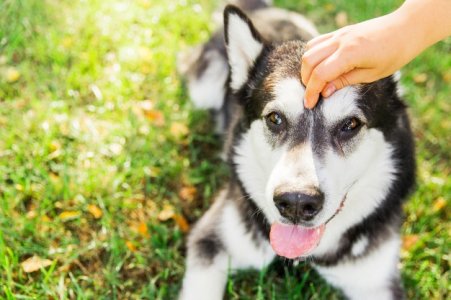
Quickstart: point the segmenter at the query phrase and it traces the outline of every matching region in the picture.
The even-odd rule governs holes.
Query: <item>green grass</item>
[[[184,270],[185,236],[182,221],[166,220],[160,211],[174,212],[192,223],[206,210],[228,172],[219,158],[220,143],[210,130],[212,122],[207,113],[193,110],[175,67],[177,52],[206,40],[214,27],[209,16],[216,5],[206,0],[165,1],[161,0],[112,1],[0,0],[0,39],[0,299],[175,299]],[[449,162],[451,41],[449,39],[426,51],[404,69],[403,80],[417,138],[418,188],[406,208],[406,221],[402,232],[416,243],[402,251],[403,278],[410,299],[445,299],[450,291],[450,218],[448,201],[451,191]],[[304,264],[294,268],[276,264],[261,272],[248,271],[232,276],[227,284],[227,299],[340,299],[340,295]],[[323,32],[335,29],[334,16],[341,11],[346,11],[352,23],[393,10],[402,1],[316,1],[278,0],[276,5],[300,11],[311,17]],[[25,273],[21,263],[34,255],[51,260],[52,264],[33,273]],[[445,208],[435,209],[441,198],[446,202]],[[95,214],[93,207],[101,211],[101,216]]]

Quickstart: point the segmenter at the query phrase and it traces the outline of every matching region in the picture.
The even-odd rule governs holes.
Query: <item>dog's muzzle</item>
[[[279,211],[282,216],[294,224],[297,224],[301,222],[306,222],[310,221],[320,212],[323,207],[324,201],[324,194],[316,189],[314,192],[304,193],[306,192],[288,192],[275,194],[273,198],[275,205]]]

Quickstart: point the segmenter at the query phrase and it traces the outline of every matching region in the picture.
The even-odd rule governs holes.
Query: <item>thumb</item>
[[[330,97],[334,93],[339,90],[347,86],[364,82],[368,82],[368,77],[370,71],[367,69],[355,69],[351,71],[340,76],[327,84],[324,88],[321,93],[323,97]]]

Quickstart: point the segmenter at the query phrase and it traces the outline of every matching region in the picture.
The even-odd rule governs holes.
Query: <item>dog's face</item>
[[[245,15],[235,8],[228,8],[225,12],[225,32],[230,70],[230,88],[243,106],[243,130],[235,144],[233,161],[237,166],[238,176],[246,191],[257,203],[272,226],[271,241],[276,252],[290,258],[310,254],[320,241],[327,224],[340,216],[342,225],[362,219],[377,207],[380,198],[390,186],[394,168],[390,138],[391,129],[397,126],[405,126],[398,119],[396,112],[404,108],[396,93],[396,85],[391,78],[372,84],[344,88],[327,99],[321,100],[313,110],[304,109],[303,102],[305,89],[300,80],[300,65],[303,49],[302,42],[293,41],[278,45],[267,45]],[[304,236],[309,245],[300,250],[281,249],[294,246],[279,246],[272,239],[301,227],[300,236]],[[281,238],[284,245],[291,243],[285,238]]]

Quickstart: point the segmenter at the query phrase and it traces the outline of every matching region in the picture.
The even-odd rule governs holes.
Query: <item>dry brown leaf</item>
[[[169,204],[165,204],[163,208],[159,213],[158,216],[157,216],[160,221],[166,221],[172,218],[174,218],[173,217],[175,213],[174,208],[173,206]]]
[[[433,208],[434,212],[436,212],[440,211],[445,207],[447,203],[446,201],[443,197],[439,197],[434,201]]]
[[[426,82],[428,78],[427,74],[425,73],[419,73],[415,75],[414,75],[413,79],[415,83],[420,84],[422,84]]]
[[[66,221],[78,218],[80,217],[81,213],[77,211],[63,211],[63,212],[59,214],[59,218],[63,221]]]
[[[185,233],[189,231],[190,227],[186,219],[183,215],[179,214],[174,214],[173,218],[176,223],[180,229],[181,231]]]
[[[136,252],[137,250],[136,246],[130,241],[126,241],[125,244],[128,249],[132,252]]]
[[[192,202],[195,198],[197,194],[197,190],[196,187],[192,186],[184,186],[186,187],[182,187],[179,192],[179,197],[183,200],[190,202]]]
[[[47,259],[40,258],[40,257],[35,255],[27,259],[21,263],[21,265],[25,273],[29,273],[37,271],[42,268],[44,268],[52,264],[52,261]]]
[[[6,81],[9,83],[13,83],[19,80],[19,79],[21,75],[19,71],[15,68],[14,67],[10,67],[6,70],[5,77]]]
[[[89,213],[91,213],[95,219],[99,219],[103,214],[102,210],[97,206],[93,204],[89,204],[87,208],[88,208]]]
[[[144,111],[144,113],[145,117],[155,125],[159,127],[164,126],[165,122],[165,120],[164,116],[162,112],[158,110],[152,109],[153,110]]]
[[[346,12],[344,11],[339,11],[335,17],[335,20],[337,27],[343,27],[347,25],[348,25],[348,16]]]
[[[26,213],[26,217],[29,219],[32,219],[36,217],[37,216],[37,212],[35,210],[31,210]]]
[[[171,124],[170,130],[171,134],[175,137],[177,138],[185,136],[189,133],[189,129],[188,128],[185,124],[179,122],[175,122]]]
[[[403,250],[408,251],[419,241],[419,235],[413,234],[409,235],[407,235],[403,236],[403,240],[402,245]]]

